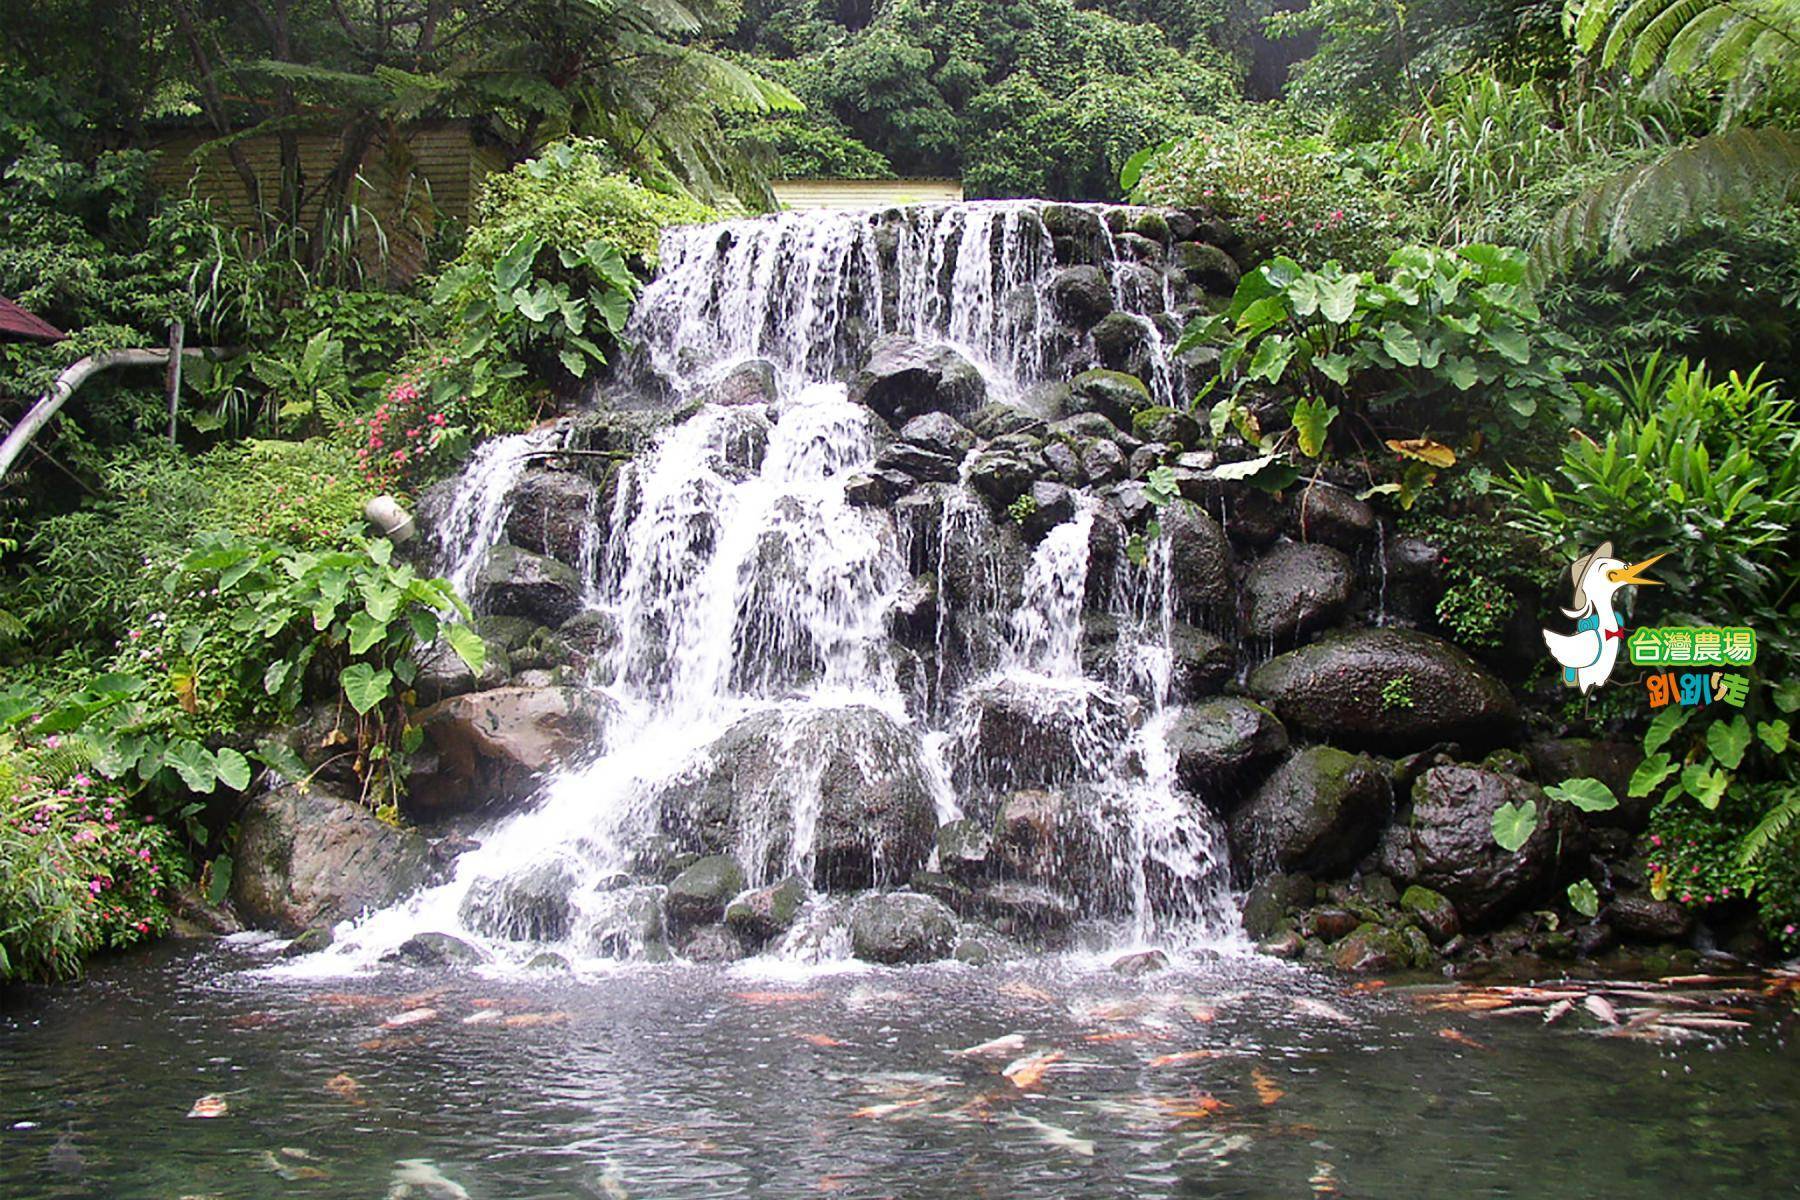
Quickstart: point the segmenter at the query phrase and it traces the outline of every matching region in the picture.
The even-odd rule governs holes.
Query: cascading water
[[[1101,500],[1077,493],[1071,517],[1045,532],[1014,583],[979,544],[1000,530],[964,484],[935,484],[934,526],[851,501],[848,488],[893,435],[872,410],[848,401],[842,379],[874,333],[899,331],[953,344],[981,366],[996,396],[1013,396],[1044,376],[1057,339],[1045,296],[1055,250],[1036,205],[991,203],[864,213],[793,213],[669,233],[662,273],[641,297],[632,331],[646,359],[681,392],[752,356],[774,364],[779,398],[770,404],[705,404],[618,473],[604,544],[583,543],[586,599],[618,633],[593,675],[615,707],[587,760],[550,778],[536,804],[485,829],[445,882],[341,932],[331,956],[363,963],[423,931],[450,931],[514,962],[552,948],[572,958],[656,957],[670,941],[654,882],[670,852],[729,852],[751,888],[796,876],[815,897],[773,952],[800,958],[843,955],[842,904],[825,893],[903,884],[931,853],[904,824],[924,804],[925,831],[964,814],[990,821],[1012,785],[1067,787],[1102,879],[1079,903],[1112,943],[1228,939],[1236,928],[1219,828],[1201,804],[1178,790],[1167,744],[1170,615],[1166,549],[1140,568],[1120,562],[1109,587],[1120,644],[1112,679],[1094,678],[1082,668],[1083,612],[1093,606],[1091,545]],[[444,562],[465,590],[506,523],[506,493],[552,432],[491,441],[471,460],[438,538]],[[895,606],[935,560],[937,599],[923,658],[896,643]],[[1058,748],[1036,763],[995,758],[991,732],[1001,718],[1051,730]],[[954,596],[946,556],[973,553],[980,600]],[[1116,254],[1110,234],[1089,251],[1104,264]]]

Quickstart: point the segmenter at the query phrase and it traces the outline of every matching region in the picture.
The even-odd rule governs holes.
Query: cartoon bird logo
[[[1570,569],[1573,586],[1572,606],[1563,610],[1567,616],[1576,619],[1576,633],[1567,636],[1546,629],[1541,632],[1553,658],[1564,667],[1564,683],[1584,693],[1604,683],[1612,672],[1625,635],[1613,605],[1615,595],[1624,586],[1656,586],[1660,583],[1641,574],[1664,554],[1630,565],[1613,557],[1612,543],[1604,542],[1593,552],[1577,560]]]

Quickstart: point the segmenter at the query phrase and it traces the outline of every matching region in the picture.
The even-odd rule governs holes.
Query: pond
[[[1475,1196],[1792,1196],[1800,1175],[1800,1094],[1791,1002],[1763,1003],[1760,979],[1708,985],[1742,989],[1743,1003],[1679,1044],[1602,1034],[1634,1031],[1630,996],[1546,1008],[1561,992],[1448,991],[1443,983],[1358,985],[1265,959],[1219,957],[1128,980],[1096,960],[1049,958],[977,968],[955,965],[800,972],[781,965],[631,967],[578,977],[391,970],[325,980],[272,974],[249,945],[176,943],[103,962],[76,988],[11,990],[0,999],[0,1193],[17,1200],[45,1197],[668,1197]]]

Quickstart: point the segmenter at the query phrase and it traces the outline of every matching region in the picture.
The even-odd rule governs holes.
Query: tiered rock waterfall
[[[671,232],[630,331],[639,351],[581,417],[482,447],[455,485],[424,505],[440,562],[476,606],[496,664],[475,680],[441,654],[421,676],[430,746],[414,765],[413,814],[425,820],[463,814],[469,848],[431,885],[342,932],[333,953],[363,962],[386,953],[720,960],[761,952],[793,958],[976,959],[1042,945],[1221,944],[1239,936],[1222,818],[1289,748],[1282,721],[1249,700],[1213,697],[1262,657],[1370,603],[1353,558],[1375,525],[1366,507],[1324,485],[1294,506],[1217,477],[1193,419],[1178,407],[1195,368],[1169,352],[1183,319],[1206,294],[1228,292],[1237,274],[1227,236],[1180,212],[1009,202],[767,217]],[[1391,805],[1386,775],[1303,752],[1280,769],[1339,789],[1319,857],[1366,854]],[[1176,464],[1186,503],[1167,509],[1153,538],[1141,478],[1156,463]],[[1272,549],[1273,578],[1243,582],[1239,554],[1269,546],[1298,520],[1304,540]],[[1437,648],[1392,646],[1426,687],[1473,664],[1430,661]],[[1446,709],[1478,723],[1511,719],[1503,688]],[[1231,837],[1244,862],[1269,857],[1265,817]],[[1339,719],[1362,702],[1323,695]]]

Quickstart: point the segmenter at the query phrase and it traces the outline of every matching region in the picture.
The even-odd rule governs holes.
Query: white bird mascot
[[[1613,605],[1614,596],[1622,586],[1656,586],[1659,582],[1643,577],[1642,573],[1664,555],[1660,555],[1629,566],[1612,556],[1612,543],[1606,542],[1572,565],[1573,604],[1563,612],[1577,621],[1574,635],[1562,635],[1546,629],[1541,632],[1553,658],[1564,667],[1564,683],[1585,693],[1607,681],[1613,669],[1625,634]]]

